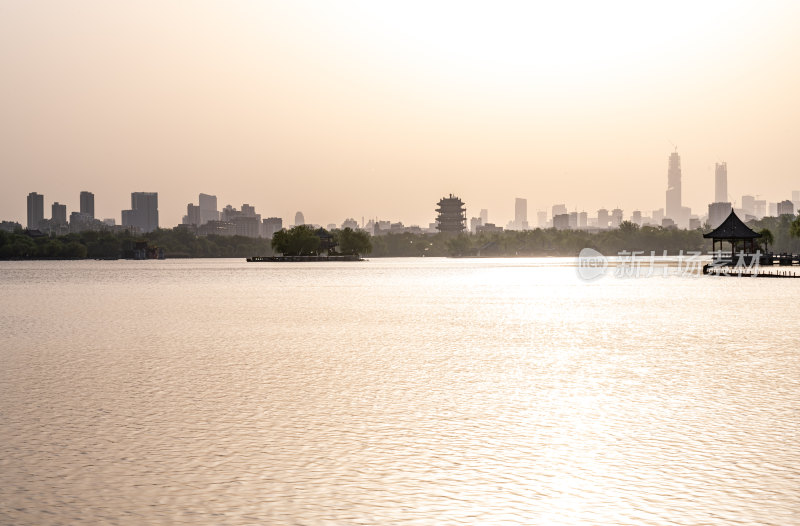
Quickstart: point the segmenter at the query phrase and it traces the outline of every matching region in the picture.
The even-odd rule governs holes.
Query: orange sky
[[[264,216],[278,215],[289,225],[299,209],[309,222],[325,224],[365,216],[427,225],[439,197],[452,192],[465,199],[470,217],[488,207],[490,220],[504,225],[513,216],[514,197],[527,197],[532,224],[537,210],[559,203],[593,214],[599,207],[650,210],[663,207],[668,154],[676,143],[683,162],[684,203],[700,213],[713,198],[713,165],[727,160],[731,198],[754,193],[771,202],[785,199],[800,188],[800,30],[800,2],[556,2],[551,3],[385,2],[116,2],[98,1],[40,2],[6,0],[0,4],[0,168],[0,218],[25,222],[25,197],[30,190],[45,194],[46,217],[53,200],[77,209],[80,189],[95,192],[97,216],[119,219],[132,191],[158,191],[162,226],[176,225],[199,192],[217,194],[220,205],[250,203]]]

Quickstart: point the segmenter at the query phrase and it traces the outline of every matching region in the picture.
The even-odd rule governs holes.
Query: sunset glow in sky
[[[490,220],[503,225],[513,216],[514,197],[527,197],[532,224],[537,210],[559,203],[594,214],[599,207],[650,210],[663,207],[668,155],[676,144],[683,161],[683,202],[702,216],[713,197],[713,163],[727,161],[731,199],[750,194],[775,202],[800,189],[800,2],[259,2],[118,2],[96,1],[40,2],[8,0],[0,3],[0,169],[0,218],[25,222],[25,197],[30,190],[45,194],[46,216],[53,200],[77,210],[79,190],[94,191],[98,217],[119,217],[134,191],[158,191],[162,227],[176,225],[199,192],[217,194],[220,206],[250,203],[264,216],[281,216],[288,225],[300,209],[309,222],[324,224],[361,216],[428,225],[438,198],[451,192],[465,199],[469,217],[488,207]]]

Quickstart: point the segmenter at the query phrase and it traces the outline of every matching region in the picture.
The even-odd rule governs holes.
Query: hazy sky
[[[299,209],[309,222],[325,224],[363,215],[424,225],[433,220],[436,200],[451,191],[466,200],[469,217],[488,207],[490,220],[503,224],[513,217],[514,197],[527,197],[531,223],[537,210],[559,203],[594,214],[599,207],[650,210],[663,207],[668,156],[675,142],[683,160],[683,203],[702,213],[713,198],[713,163],[727,160],[731,198],[757,193],[770,202],[789,198],[800,186],[800,2],[410,2],[64,1],[0,0],[0,218],[25,222],[25,197],[30,190],[45,194],[46,217],[53,200],[77,210],[79,190],[95,192],[97,216],[119,218],[133,191],[158,191],[162,227],[176,225],[199,192],[217,194],[220,206],[250,203],[264,216],[278,215],[290,224]]]

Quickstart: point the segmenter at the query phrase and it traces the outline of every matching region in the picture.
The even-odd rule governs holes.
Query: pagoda
[[[436,219],[437,224],[436,227],[440,232],[449,232],[458,233],[463,232],[466,228],[466,210],[465,205],[461,199],[450,194],[449,197],[442,198],[438,203],[438,207],[435,211],[439,214]]]
[[[732,263],[734,254],[738,252],[751,256],[756,253],[758,247],[756,240],[763,236],[759,233],[755,232],[742,222],[732,209],[727,218],[715,229],[707,234],[703,234],[703,238],[712,239],[712,252],[717,260],[723,260],[721,255],[723,243],[726,242],[730,243],[731,261]],[[720,245],[718,250],[716,245],[718,241]],[[719,256],[716,255],[719,249]]]

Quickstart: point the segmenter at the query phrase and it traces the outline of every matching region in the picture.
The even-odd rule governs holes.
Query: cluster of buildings
[[[29,193],[27,197],[27,222],[26,227],[30,230],[37,230],[45,234],[60,235],[88,230],[101,230],[108,227],[107,220],[101,221],[95,218],[94,193],[87,191],[81,191],[79,198],[79,211],[74,211],[67,215],[67,206],[58,202],[53,202],[50,208],[50,218],[45,217],[44,195],[34,192]],[[4,230],[12,230],[22,227],[18,223],[3,221],[0,227]]]
[[[283,222],[281,218],[274,217],[262,218],[260,214],[256,213],[255,207],[245,203],[238,210],[229,204],[220,211],[218,208],[216,196],[200,193],[198,199],[198,205],[190,203],[187,206],[187,213],[183,218],[182,227],[190,230],[201,236],[214,235],[229,236],[238,235],[255,238],[260,237],[271,238],[273,234],[283,228]],[[295,220],[299,219],[300,224],[304,224],[302,213],[298,212]]]
[[[131,194],[131,209],[122,211],[122,225],[116,225],[115,219],[106,219],[100,220],[95,217],[95,195],[88,191],[81,191],[79,198],[79,210],[68,213],[66,205],[58,202],[53,202],[50,208],[50,217],[45,217],[44,195],[36,192],[29,193],[27,197],[27,219],[26,228],[30,231],[36,231],[48,235],[63,235],[88,231],[117,230],[128,230],[134,232],[149,232],[158,228],[158,212],[157,193],[135,192]],[[23,226],[15,222],[3,221],[0,225],[0,229],[12,231]]]
[[[733,209],[745,221],[786,214],[795,215],[800,207],[800,191],[792,191],[792,198],[777,202],[768,202],[751,195],[743,195],[737,207],[729,198],[727,180],[727,162],[715,163],[715,200],[708,205],[707,214],[693,214],[691,209],[682,203],[682,177],[680,154],[676,151],[671,153],[668,160],[665,208],[654,210],[647,216],[640,210],[634,210],[627,218],[622,209],[616,208],[610,210],[603,208],[597,210],[596,215],[590,217],[586,211],[569,211],[564,203],[553,205],[550,214],[546,211],[537,212],[537,227],[542,228],[593,230],[615,229],[625,220],[641,225],[695,229],[703,227],[714,228],[720,225]],[[506,230],[526,230],[530,228],[527,215],[527,199],[515,198],[515,218],[506,225]],[[476,233],[486,229],[493,230],[503,230],[487,221],[486,210],[481,210],[480,216],[471,218],[469,222],[469,231]]]
[[[537,211],[536,227],[564,230],[600,230],[617,228],[626,220],[641,226],[646,225],[695,229],[703,227],[716,228],[733,210],[745,221],[786,214],[794,215],[800,207],[800,191],[793,191],[791,199],[768,203],[757,196],[743,194],[737,207],[729,197],[727,179],[727,162],[717,163],[715,167],[715,200],[708,205],[707,214],[697,215],[682,203],[682,176],[680,155],[675,150],[668,158],[665,206],[646,215],[640,210],[634,210],[627,218],[622,209],[599,209],[591,218],[586,211],[569,211],[565,203],[552,205],[551,212]],[[121,225],[116,225],[114,219],[96,220],[94,194],[88,191],[81,191],[79,211],[68,213],[66,205],[56,202],[52,203],[50,217],[45,217],[44,196],[33,191],[27,197],[27,229],[50,235],[60,235],[91,230],[126,230],[136,233],[147,233],[159,228],[158,194],[154,192],[131,192],[131,208],[121,211]],[[474,233],[530,229],[527,199],[515,198],[514,219],[504,227],[489,222],[488,209],[481,209],[478,216],[467,219],[466,206],[460,198],[451,194],[438,201],[436,220],[425,227],[375,219],[358,223],[354,218],[346,218],[341,225],[328,224],[327,229],[343,228],[362,229],[376,236],[388,234],[413,233],[461,232],[467,230]],[[280,217],[262,217],[252,206],[244,202],[239,210],[229,204],[220,210],[216,196],[200,193],[197,204],[189,203],[180,226],[201,236],[214,235],[270,238],[284,226]],[[0,230],[12,231],[23,226],[15,222],[1,221]],[[298,211],[295,216],[294,226],[306,224],[303,213]]]

